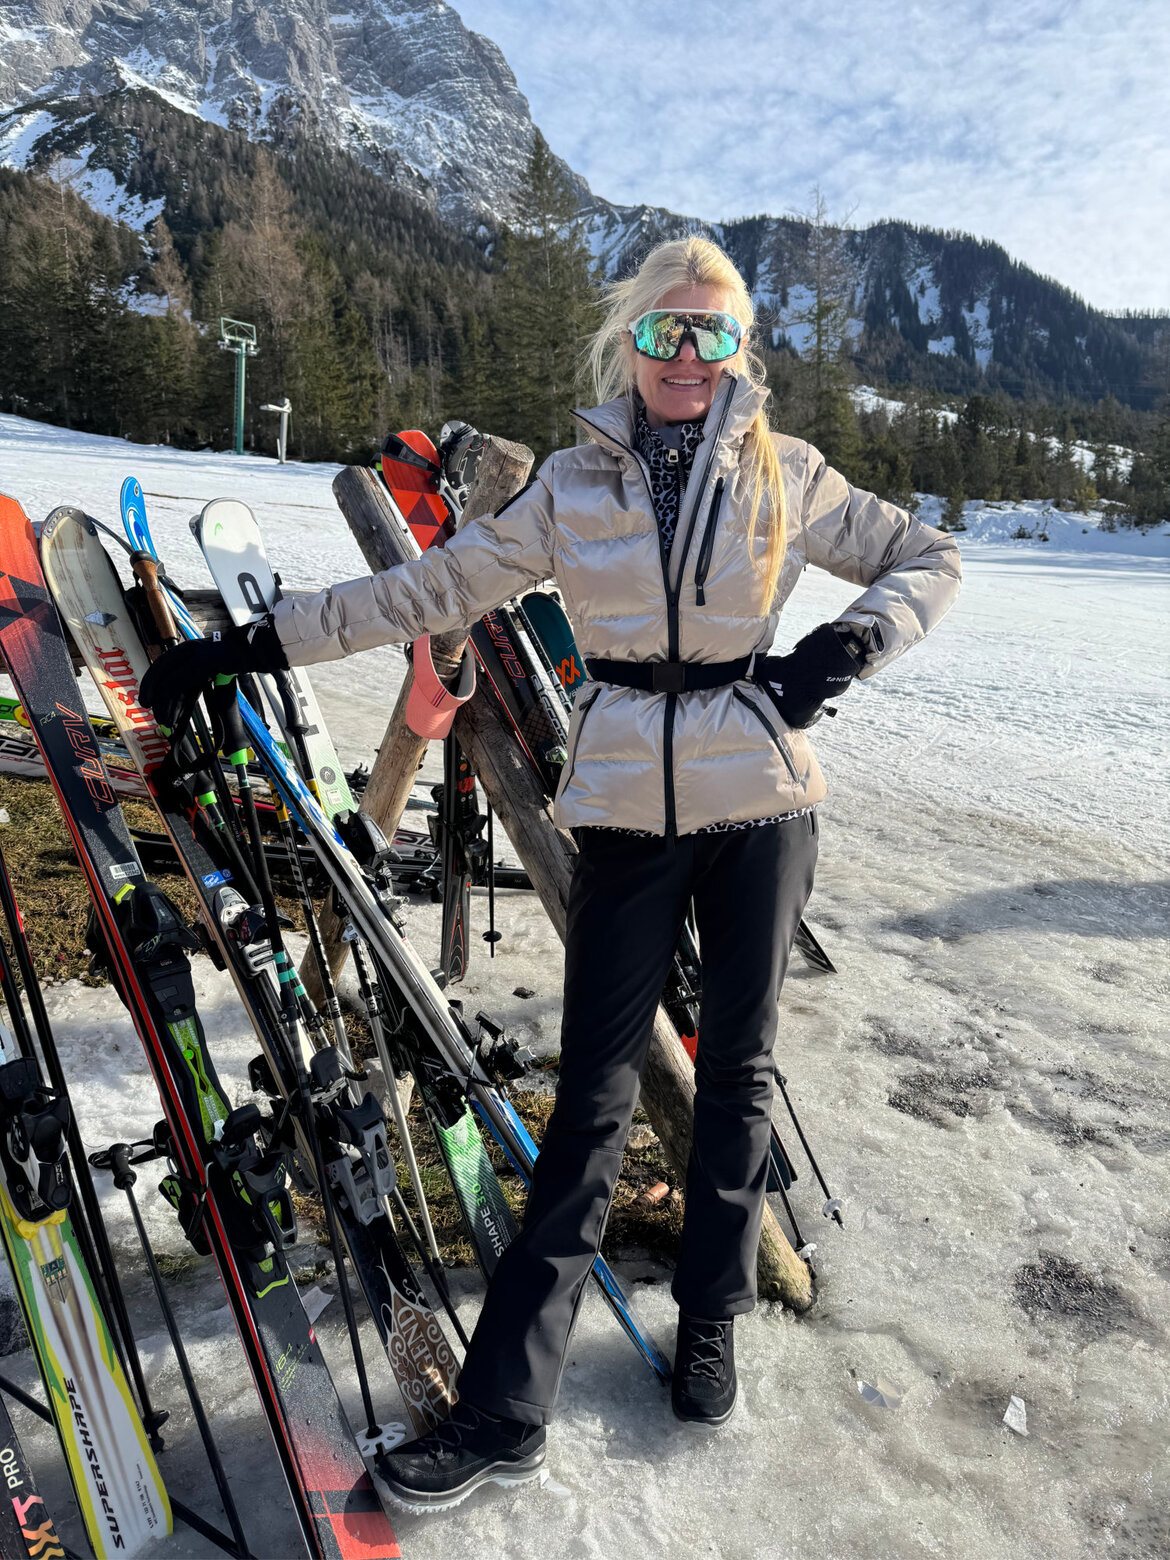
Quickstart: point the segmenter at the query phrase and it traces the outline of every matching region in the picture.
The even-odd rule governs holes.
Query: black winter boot
[[[447,1420],[430,1433],[379,1457],[374,1466],[376,1481],[395,1503],[417,1513],[454,1507],[481,1486],[491,1482],[508,1487],[535,1479],[545,1458],[545,1427],[499,1417],[459,1400]]]
[[[708,1320],[689,1316],[680,1312],[672,1384],[672,1404],[676,1417],[686,1422],[714,1426],[723,1424],[733,1411],[738,1393],[734,1359],[733,1320]]]

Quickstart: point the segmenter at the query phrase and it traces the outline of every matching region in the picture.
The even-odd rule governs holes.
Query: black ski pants
[[[817,850],[816,816],[811,812],[783,822],[672,839],[633,837],[602,830],[583,830],[569,898],[560,1073],[555,1105],[535,1167],[522,1231],[502,1255],[487,1294],[459,1381],[460,1394],[475,1407],[530,1423],[547,1423],[553,1408],[573,1325],[608,1216],[659,1000],[689,905],[694,901],[703,970],[692,1150],[686,1178],[684,1229],[672,1293],[684,1313],[721,1319],[751,1310],[755,1302],[755,1265],[767,1178],[777,1001],[792,942],[812,886]]]

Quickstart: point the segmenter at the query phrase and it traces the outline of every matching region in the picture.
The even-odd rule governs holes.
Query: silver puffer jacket
[[[873,676],[933,629],[955,599],[961,577],[956,542],[894,506],[852,487],[806,442],[775,434],[786,477],[788,549],[775,599],[769,610],[746,542],[751,493],[740,463],[743,440],[763,396],[749,381],[726,373],[713,402],[685,491],[668,566],[663,562],[646,468],[632,448],[633,407],[626,396],[577,415],[591,442],[552,454],[529,487],[494,517],[471,522],[442,551],[429,551],[416,561],[276,606],[276,626],[291,665],[308,664],[465,625],[534,583],[555,577],[585,658],[720,662],[769,651],[781,608],[808,563],[865,588],[837,621],[852,625],[868,647],[862,678]],[[805,732],[787,728],[761,687],[745,681],[711,691],[650,693],[586,681],[577,695],[554,816],[558,826],[607,825],[686,834],[713,823],[766,817],[819,802],[826,787]]]

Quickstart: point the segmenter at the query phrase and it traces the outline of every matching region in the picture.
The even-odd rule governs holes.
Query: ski
[[[303,1070],[311,1081],[309,1102],[345,1244],[411,1419],[421,1434],[447,1415],[454,1396],[455,1359],[412,1271],[389,1219],[387,1200],[395,1184],[382,1113],[372,1094],[359,1095],[351,1088],[352,1058],[328,1045],[314,1051],[302,1024],[296,1025],[296,1051],[291,1055],[281,1017],[281,986],[289,973],[276,965],[268,922],[256,905],[254,887],[216,847],[223,834],[200,824],[201,810],[213,805],[214,773],[210,760],[183,795],[167,780],[169,743],[137,700],[137,688],[150,660],[113,566],[96,533],[77,511],[57,510],[46,525],[41,541],[46,571],[59,604],[150,792],[179,861],[198,897],[213,947],[230,973],[261,1044],[265,1066],[253,1070],[284,1114],[297,1099]],[[315,1167],[307,1123],[293,1111],[300,1162],[308,1171]]]
[[[230,1111],[206,1047],[194,1003],[188,955],[194,940],[166,898],[142,873],[84,711],[61,624],[50,600],[31,526],[14,500],[0,503],[0,652],[32,721],[90,892],[115,982],[139,1033],[167,1118],[159,1137],[174,1165],[163,1185],[198,1249],[214,1254],[282,1468],[306,1550],[317,1560],[371,1560],[400,1552],[357,1450],[314,1334],[283,1257],[294,1231],[283,1157],[267,1152],[256,1138],[261,1116],[253,1105]]]
[[[414,1035],[408,1047],[405,1038],[417,1026],[408,1005],[392,982],[384,983],[367,973],[367,1006],[385,1004],[392,1019],[387,1057],[389,1072],[410,1071],[416,1080],[425,1115],[454,1190],[466,1231],[480,1270],[490,1279],[502,1251],[516,1233],[516,1225],[488,1154],[474,1114],[461,1085],[422,1035]],[[188,637],[197,637],[200,632],[177,594],[167,590],[173,616]],[[394,851],[386,852],[380,835],[370,853],[382,869],[394,865]],[[359,844],[364,815],[354,814],[350,839]],[[357,941],[353,951],[359,972],[365,968],[365,954]],[[143,536],[152,557],[158,556],[147,530]],[[392,886],[387,880],[380,890],[388,901]]]
[[[91,717],[91,724],[104,754],[117,751],[117,733],[113,722],[95,717]],[[29,730],[30,722],[19,700],[10,696],[1,696],[0,701],[0,720],[14,722]]]
[[[520,599],[518,606],[536,643],[546,653],[569,708],[576,689],[586,678],[584,663],[578,652],[570,623],[557,597],[548,591],[530,591]]]
[[[486,819],[477,811],[475,778],[468,761],[453,734],[448,734],[443,743],[444,771],[443,784],[432,791],[440,807],[435,822],[441,877],[442,917],[439,969],[446,985],[458,984],[465,976],[469,962],[470,912],[470,892],[473,882],[484,881],[490,866],[486,859],[486,844],[478,837]]]
[[[169,1501],[70,1217],[72,1191],[66,1151],[70,1107],[66,1098],[45,1086],[34,1054],[22,1052],[9,1028],[0,1024],[0,1235],[87,1535],[99,1560],[119,1554],[135,1555],[172,1530]]]
[[[206,505],[191,527],[234,625],[242,626],[267,613],[280,597],[279,585],[269,563],[262,535],[249,506],[232,499],[217,499]],[[302,668],[261,680],[269,691],[275,684],[274,714],[291,739],[294,729],[310,767],[310,783],[328,817],[357,807],[326,727],[308,677]]]
[[[0,772],[28,779],[46,779],[46,770],[35,740],[30,736],[14,736],[0,735]],[[147,796],[140,778],[123,755],[122,764],[107,760],[109,781],[119,796],[132,800],[146,800]]]
[[[65,1560],[66,1551],[56,1531],[54,1521],[39,1491],[30,1463],[25,1455],[6,1405],[0,1397],[0,1476],[7,1494],[0,1502],[0,1560]]]

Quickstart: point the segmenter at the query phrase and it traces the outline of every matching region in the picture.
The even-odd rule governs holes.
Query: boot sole
[[[672,1408],[675,1418],[681,1423],[709,1428],[718,1428],[727,1422],[734,1413],[738,1403],[737,1396],[728,1409],[719,1416],[693,1416],[682,1413],[673,1403]]]
[[[449,1510],[460,1504],[478,1489],[492,1483],[504,1488],[518,1487],[538,1478],[546,1457],[546,1448],[541,1449],[518,1461],[490,1465],[453,1490],[430,1493],[407,1489],[377,1472],[373,1475],[376,1488],[401,1509],[418,1514]]]

